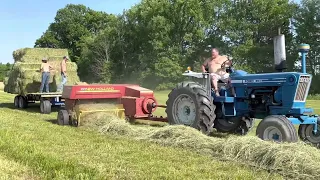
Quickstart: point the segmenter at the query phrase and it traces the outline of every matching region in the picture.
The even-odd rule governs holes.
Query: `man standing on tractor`
[[[212,84],[214,88],[216,96],[220,96],[218,89],[218,80],[227,81],[228,81],[229,75],[230,74],[226,72],[226,70],[221,68],[221,66],[224,62],[228,60],[229,59],[225,56],[223,56],[219,55],[219,50],[216,48],[212,48],[211,53],[211,58],[206,59],[204,63],[202,65],[202,71],[205,72],[206,72],[206,67],[207,67],[209,72],[212,79]],[[230,64],[226,62],[225,64],[229,64],[228,65]]]
[[[64,56],[62,61],[61,62],[61,78],[62,78],[61,80],[61,84],[59,88],[58,87],[58,91],[62,91],[63,89],[64,84],[67,82],[67,74],[66,70],[67,71],[66,67],[66,63],[69,59],[69,58],[68,56]]]

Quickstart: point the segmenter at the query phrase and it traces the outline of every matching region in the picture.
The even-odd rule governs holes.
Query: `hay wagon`
[[[4,81],[4,92],[10,93],[15,95],[14,102],[15,107],[20,108],[27,108],[30,103],[40,102],[40,109],[41,113],[47,114],[51,112],[51,106],[60,106],[64,105],[64,101],[61,97],[63,92],[56,92],[59,85],[61,81],[60,67],[60,63],[64,56],[68,56],[68,49],[46,48],[22,48],[13,52],[14,63],[11,70],[7,74]],[[48,62],[55,68],[50,72],[51,75],[49,81],[50,93],[38,93],[41,84],[41,80],[42,75],[40,71],[41,64],[44,57],[48,58]],[[68,80],[67,84],[74,84],[81,81],[80,80],[77,74],[77,64],[71,61],[67,62]]]
[[[64,106],[64,100],[65,99],[61,98],[62,94],[61,92],[52,92],[50,93],[31,93],[23,95],[16,95],[14,99],[14,105],[16,108],[20,108],[24,109],[28,107],[28,104],[39,102],[40,102],[40,112],[44,114],[50,114],[52,106]]]

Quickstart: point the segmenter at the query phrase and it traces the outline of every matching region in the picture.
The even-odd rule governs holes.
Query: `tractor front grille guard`
[[[299,79],[299,85],[298,83],[297,91],[295,97],[295,101],[302,101],[304,102],[306,100],[310,86],[311,82],[311,77],[306,75],[301,75]]]

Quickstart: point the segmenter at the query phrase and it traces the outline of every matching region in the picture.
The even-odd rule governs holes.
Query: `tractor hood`
[[[306,79],[311,81],[311,75],[306,73],[292,72],[282,72],[270,73],[252,74],[248,74],[247,72],[239,70],[234,71],[230,76],[232,84],[233,83],[280,83],[284,83],[286,82],[292,84],[296,84],[300,78],[300,76],[306,77],[308,78]]]

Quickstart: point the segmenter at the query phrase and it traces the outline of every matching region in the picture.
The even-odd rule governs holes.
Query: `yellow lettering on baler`
[[[114,87],[91,87],[87,88],[80,88],[82,89],[78,92],[118,92],[121,90],[115,90]]]

